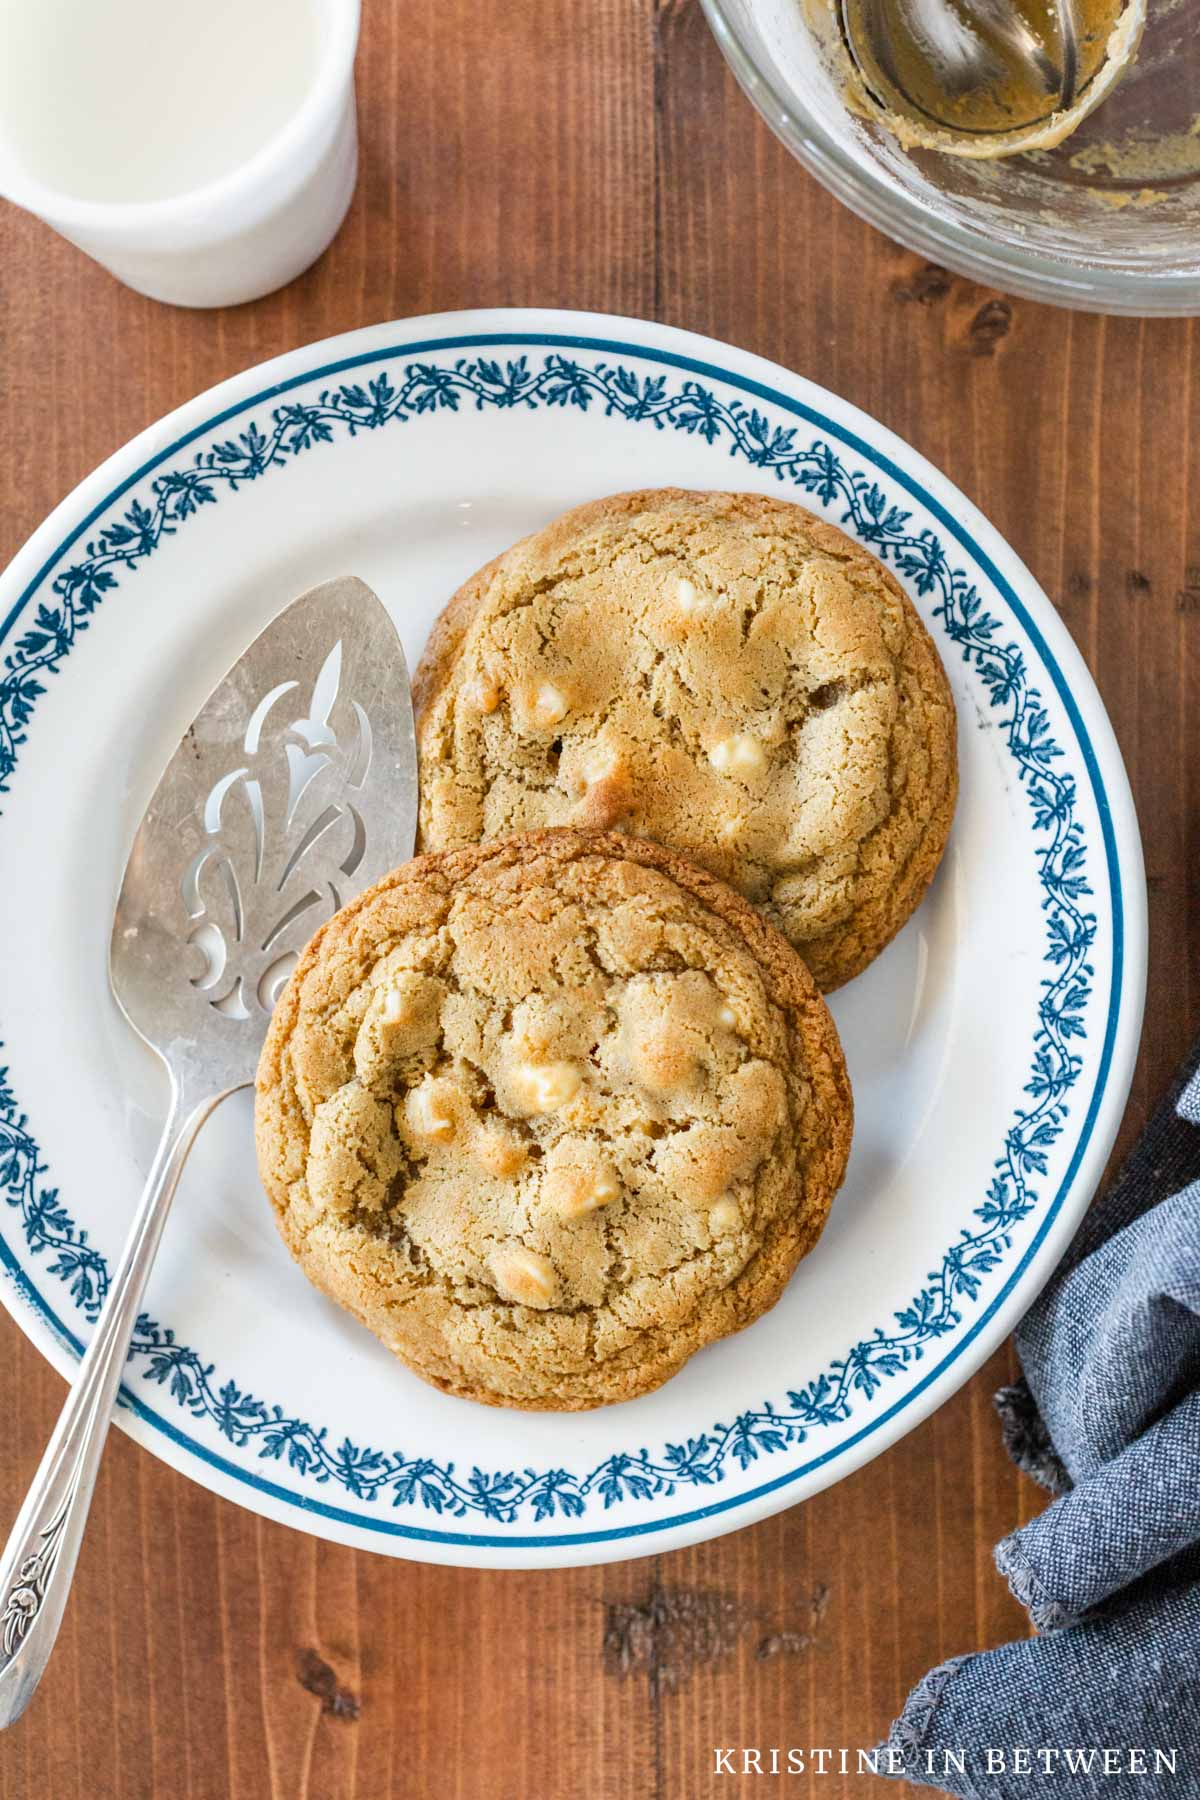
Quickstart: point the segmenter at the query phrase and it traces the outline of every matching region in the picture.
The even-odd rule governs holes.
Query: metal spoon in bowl
[[[1074,0],[1047,0],[1044,31],[1036,30],[1010,0],[839,0],[839,21],[845,46],[870,96],[886,112],[955,135],[1007,135],[1035,127],[1075,104],[1079,85],[1079,23]]]
[[[252,1082],[270,1013],[303,944],[345,902],[412,854],[417,811],[417,771],[411,699],[403,649],[384,606],[362,581],[343,577],[310,590],[274,619],[219,684],[187,731],[157,786],[134,840],[116,908],[109,958],[111,988],[128,1022],[162,1059],[170,1077],[171,1101],[161,1141],[99,1318],[46,1451],[0,1560],[0,1728],[13,1722],[27,1705],[49,1659],[64,1609],[111,1415],[145,1285],[179,1176],[198,1129],[222,1098]]]

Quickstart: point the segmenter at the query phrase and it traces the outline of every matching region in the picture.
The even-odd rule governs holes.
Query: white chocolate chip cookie
[[[414,683],[421,762],[421,847],[438,851],[534,828],[619,829],[660,842],[727,881],[763,910],[806,959],[820,986],[829,990],[862,971],[916,908],[943,854],[956,796],[955,712],[948,682],[931,639],[899,584],[880,562],[834,527],[794,504],[764,496],[662,490],[624,495],[578,507],[497,559],[456,593],[435,627]]]
[[[631,1397],[659,1385],[704,1345],[747,1324],[772,1305],[821,1230],[845,1166],[851,1131],[851,1094],[834,1026],[808,971],[787,942],[729,887],[656,845],[612,834],[547,831],[413,860],[342,911],[313,938],[274,1013],[259,1067],[255,1121],[260,1169],[285,1239],[313,1282],[355,1314],[413,1369],[442,1389],[498,1405],[573,1410]]]

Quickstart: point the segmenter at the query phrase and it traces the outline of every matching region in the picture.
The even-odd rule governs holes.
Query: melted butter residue
[[[897,85],[916,110],[941,126],[975,132],[1008,132],[1048,118],[1055,110],[1062,59],[1057,9],[1050,0],[1013,0],[1012,13],[1025,29],[1043,68],[994,40],[978,22],[980,11],[969,6],[960,11],[951,0],[884,0],[886,27],[891,44]],[[1084,89],[1100,71],[1122,0],[1084,0],[1080,5],[1079,88]]]
[[[1168,194],[1156,190],[1144,188],[1138,192],[1109,189],[1090,189],[1089,193],[1092,201],[1113,210],[1120,210],[1130,206],[1143,207],[1156,204],[1170,198]]]
[[[1007,64],[991,56],[988,79],[968,86],[952,75],[954,53],[968,50],[969,12],[927,10],[909,0],[878,0],[884,7],[893,82],[880,71],[879,94],[872,92],[839,39],[837,60],[845,104],[853,111],[883,123],[905,149],[927,148],[978,160],[1049,148],[1063,141],[1111,90],[1135,54],[1145,19],[1145,0],[1080,0],[1080,96],[1071,108],[1057,111],[1035,73],[1009,57]],[[1051,0],[1017,0],[1019,14],[1053,64],[1056,55]],[[865,44],[864,8],[874,0],[848,0],[848,19],[857,44]],[[935,42],[924,27],[926,20],[953,19],[954,31]],[[812,19],[823,0],[804,0],[806,14]],[[825,44],[831,44],[826,11]]]
[[[1114,179],[1132,184],[1169,180],[1187,180],[1200,173],[1200,114],[1196,114],[1187,131],[1158,136],[1136,135],[1119,142],[1104,142],[1091,144],[1073,154],[1069,160],[1071,168],[1086,174],[1106,173]]]

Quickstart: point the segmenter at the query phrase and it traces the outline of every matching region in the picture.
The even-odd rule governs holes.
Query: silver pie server
[[[95,1331],[0,1562],[0,1727],[20,1716],[43,1673],[61,1622],[112,1410],[145,1286],[180,1172],[200,1126],[223,1097],[252,1082],[271,1009],[309,936],[348,900],[412,854],[417,812],[416,750],[408,675],[400,640],[383,605],[363,581],[343,577],[312,589],[276,616],[219,684],[187,731],[153,794],[132,846],[116,909],[108,959],[112,990],[129,1023],[167,1064],[171,1098],[162,1137]]]

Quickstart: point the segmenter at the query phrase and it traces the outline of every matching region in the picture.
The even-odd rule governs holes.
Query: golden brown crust
[[[412,678],[412,696],[414,711],[418,716],[434,703],[451,671],[459,647],[502,561],[498,556],[469,578],[454,594],[434,623],[425,645],[419,665]]]
[[[624,829],[665,843],[724,878],[755,902],[800,951],[825,991],[853,978],[883,949],[915,909],[938,866],[952,822],[957,788],[955,711],[946,675],[928,632],[892,573],[838,529],[794,504],[771,497],[667,489],[619,495],[577,507],[488,564],[455,593],[432,632],[414,683],[422,773],[421,847],[438,850],[541,825]],[[670,584],[682,581],[698,603],[687,620],[673,616]],[[557,701],[539,718],[536,701],[543,675]]]
[[[848,1159],[853,1104],[835,1028],[805,966],[778,933],[725,884],[657,845],[615,834],[550,831],[414,859],[342,911],[313,938],[275,1011],[260,1064],[255,1112],[259,1166],[283,1236],[313,1282],[357,1315],[410,1367],[442,1389],[491,1404],[571,1411],[631,1397],[661,1384],[699,1348],[751,1322],[776,1301],[799,1260],[818,1238]]]

